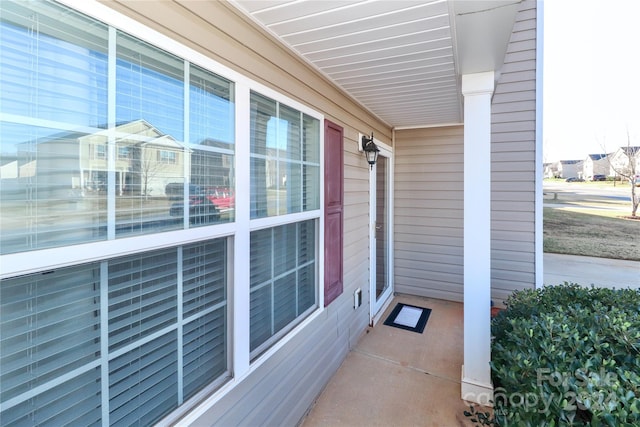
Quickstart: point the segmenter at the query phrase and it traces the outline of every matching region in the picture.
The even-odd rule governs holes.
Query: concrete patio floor
[[[449,426],[470,425],[462,412],[469,407],[461,399],[461,368],[463,360],[463,307],[461,303],[403,295],[397,295],[376,326],[368,329],[357,345],[349,354],[301,424],[304,427],[331,426]],[[423,334],[383,325],[388,314],[398,302],[433,309]]]

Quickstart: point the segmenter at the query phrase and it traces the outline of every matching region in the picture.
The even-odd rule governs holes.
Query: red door
[[[325,119],[325,170],[324,174],[325,194],[325,212],[324,216],[325,224],[324,253],[324,268],[325,278],[324,288],[325,292],[324,305],[327,306],[343,292],[343,194],[343,128]]]

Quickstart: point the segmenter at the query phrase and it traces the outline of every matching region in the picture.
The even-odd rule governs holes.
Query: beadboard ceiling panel
[[[513,23],[517,1],[491,0],[487,1],[413,0],[232,0],[231,3],[272,34],[366,108],[390,126],[400,128],[428,126],[463,122],[462,97],[460,90],[460,75],[464,72],[476,72],[489,71],[495,64],[494,58],[503,55]],[[462,41],[457,35],[456,28],[461,19],[467,28]],[[492,46],[474,44],[474,38],[492,40]],[[464,71],[460,66],[460,55],[469,56]],[[478,37],[477,29],[483,29],[484,37]]]

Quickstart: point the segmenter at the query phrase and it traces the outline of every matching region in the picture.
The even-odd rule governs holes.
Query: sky
[[[587,155],[615,151],[618,147],[627,145],[627,129],[631,140],[631,145],[640,145],[640,0],[544,0],[543,132],[543,156],[545,162],[561,160],[585,159]]]

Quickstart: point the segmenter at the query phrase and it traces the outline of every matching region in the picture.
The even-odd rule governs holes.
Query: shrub
[[[563,285],[515,292],[506,302],[507,308],[492,320],[492,379],[495,386],[493,424],[503,426],[640,426],[640,292],[629,289],[582,288],[576,284]]]

